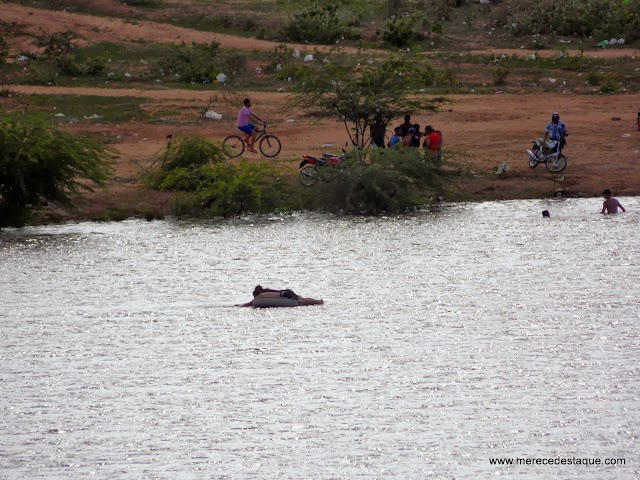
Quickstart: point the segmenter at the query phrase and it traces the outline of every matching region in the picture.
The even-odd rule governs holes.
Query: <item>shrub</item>
[[[163,4],[162,0],[121,0],[120,2],[130,6],[136,7],[153,8],[160,8]]]
[[[603,83],[600,89],[601,93],[613,93],[621,89],[621,83],[612,76],[608,76]]]
[[[282,28],[282,33],[285,39],[295,41],[300,41],[312,43],[330,44],[338,40],[343,36],[350,36],[351,35],[347,28],[342,22],[337,12],[339,7],[335,4],[323,4],[316,1],[302,11],[292,14]]]
[[[236,76],[246,71],[247,67],[247,57],[241,54],[233,53],[227,55],[221,59],[221,66],[222,70],[229,76]]]
[[[220,146],[210,141],[203,136],[199,135],[186,135],[170,141],[165,150],[162,152],[157,160],[163,170],[168,171],[178,168],[185,168],[220,162],[224,159],[224,155]]]
[[[27,223],[30,213],[46,204],[72,209],[79,200],[82,191],[92,191],[91,184],[104,186],[112,171],[111,162],[115,152],[94,138],[77,136],[61,131],[39,115],[7,115],[0,122],[0,227],[13,226],[21,226]]]
[[[262,68],[266,73],[274,73],[278,68],[283,69],[292,66],[294,49],[284,44],[280,44],[271,51],[266,53],[266,57],[269,63]]]
[[[250,163],[243,160],[238,164],[222,162],[211,164],[175,168],[169,171],[156,171],[147,177],[148,184],[153,188],[164,190],[185,192],[180,197],[180,211],[195,215],[230,217],[250,213],[262,213],[288,211],[301,208],[301,201],[298,188],[293,188],[293,179],[276,171],[273,163]]]
[[[493,76],[494,84],[498,86],[499,85],[504,85],[507,83],[507,79],[510,73],[510,69],[506,67],[501,66],[497,66],[493,72]]]
[[[39,37],[36,41],[36,46],[43,48],[42,55],[46,57],[55,57],[68,55],[77,48],[74,42],[82,37],[75,32],[69,30],[62,32],[57,32],[49,36]]]
[[[205,78],[211,80],[210,76],[219,68],[218,58],[220,45],[217,41],[209,44],[200,44],[194,43],[187,45],[183,42],[182,44],[172,45],[168,46],[166,52],[159,61],[159,67],[164,74],[177,74],[180,80],[188,82],[200,82]]]
[[[600,84],[602,80],[602,76],[599,72],[592,70],[588,72],[587,77],[587,81],[590,85],[595,86],[601,85]]]
[[[313,207],[323,210],[353,214],[402,213],[429,203],[434,195],[442,192],[446,183],[444,172],[441,166],[434,163],[429,153],[421,149],[409,148],[400,150],[376,150],[371,152],[372,158],[371,162],[364,161],[367,152],[355,150],[341,165],[333,167],[325,167],[317,170],[321,180],[314,186]]]
[[[517,26],[511,30],[516,35],[543,34],[551,34],[569,36],[604,38],[625,34],[627,41],[632,41],[640,37],[640,0],[630,0],[627,5],[623,1],[597,0],[586,1],[580,0],[540,0],[536,2],[512,2],[512,10],[504,9],[503,16],[497,21],[503,25],[509,25],[513,22]]]
[[[411,44],[421,38],[422,38],[422,34],[418,30],[419,23],[423,21],[424,17],[416,14],[397,17],[393,17],[387,21],[385,30],[383,32],[383,39],[392,45],[398,47],[403,47]]]
[[[273,163],[250,163],[243,160],[238,164],[225,162],[220,146],[210,142],[201,136],[193,135],[183,137],[170,143],[155,162],[160,165],[160,169],[150,171],[145,178],[145,184],[154,189],[182,192],[179,202],[180,211],[194,215],[219,216],[225,217],[247,213],[261,213],[290,210],[302,207],[298,191],[292,187],[294,183],[293,178],[278,171]]]
[[[0,36],[0,65],[5,63],[9,53],[9,47],[7,42],[4,36]]]

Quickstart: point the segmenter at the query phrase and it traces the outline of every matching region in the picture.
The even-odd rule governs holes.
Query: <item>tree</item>
[[[76,136],[60,130],[50,123],[41,115],[26,114],[18,115],[12,114],[0,119],[0,227],[19,226],[25,225],[31,212],[36,209],[49,204],[67,209],[73,208],[80,198],[82,191],[94,191],[91,185],[104,186],[112,173],[112,162],[116,151],[103,145],[95,138]]]
[[[379,214],[385,212],[402,213],[428,203],[435,194],[444,191],[446,180],[442,165],[433,163],[433,158],[421,149],[411,148],[395,150],[390,149],[366,150],[372,135],[384,138],[384,131],[391,121],[406,114],[437,110],[437,102],[442,100],[428,97],[420,92],[441,78],[440,73],[422,58],[408,54],[389,58],[379,63],[365,58],[353,63],[339,64],[328,63],[318,68],[309,68],[298,82],[297,89],[289,101],[295,106],[343,121],[356,149],[345,158],[337,168],[321,168],[316,172],[323,181],[315,184],[313,200],[320,209],[351,214]]]
[[[342,64],[328,63],[318,69],[308,68],[297,83],[296,91],[289,100],[293,105],[344,121],[347,130],[354,145],[360,148],[366,147],[370,141],[371,126],[375,132],[387,127],[392,120],[412,112],[437,110],[436,100],[417,94],[420,89],[432,85],[439,75],[435,68],[425,61],[411,54],[393,57],[377,63],[369,59],[356,60],[352,63]]]

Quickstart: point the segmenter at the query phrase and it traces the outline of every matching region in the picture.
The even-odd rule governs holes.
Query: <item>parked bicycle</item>
[[[264,121],[262,129],[256,128],[255,132],[259,133],[254,144],[257,144],[261,153],[265,156],[271,158],[275,157],[281,152],[281,142],[275,135],[267,133],[267,123]],[[245,142],[242,136],[233,134],[225,138],[222,145],[224,153],[231,158],[236,158],[241,156],[247,147]]]

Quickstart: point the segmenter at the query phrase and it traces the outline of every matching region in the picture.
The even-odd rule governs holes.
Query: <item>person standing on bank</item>
[[[605,198],[602,209],[601,213],[603,214],[607,213],[611,214],[618,213],[618,207],[623,211],[621,212],[626,212],[625,208],[623,207],[617,199],[613,197],[611,192],[609,189],[605,189],[602,194]]]
[[[255,125],[251,124],[250,121],[257,122],[264,124],[264,121],[252,112],[251,107],[252,104],[250,99],[246,98],[244,101],[244,105],[239,111],[237,119],[237,126],[245,135],[244,141],[247,145],[247,150],[251,152],[256,152],[254,145],[256,137],[256,130]]]
[[[403,123],[398,127],[401,129],[401,133],[400,138],[407,136],[408,133],[410,128],[413,128],[413,124],[411,122],[411,116],[407,113],[404,117],[404,123]]]

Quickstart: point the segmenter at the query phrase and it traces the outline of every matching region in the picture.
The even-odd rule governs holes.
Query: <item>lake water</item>
[[[98,478],[103,479],[475,479],[495,477],[550,479],[640,479],[640,242],[640,198],[620,198],[628,213],[602,217],[599,199],[520,201],[446,205],[430,212],[387,218],[340,218],[312,214],[221,222],[165,221],[156,222],[88,223],[11,230],[0,233],[0,479]],[[236,308],[232,305],[247,301],[256,283],[325,299],[324,306],[285,309]],[[513,459],[521,464],[495,465],[490,459]],[[549,208],[553,218],[540,217]]]

